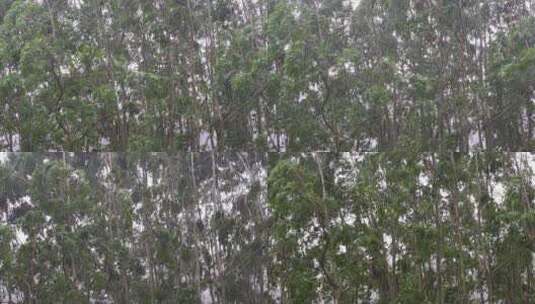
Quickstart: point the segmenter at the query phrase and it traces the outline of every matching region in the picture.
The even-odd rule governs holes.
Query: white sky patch
[[[15,231],[15,238],[18,244],[22,244],[26,243],[27,239],[28,239],[28,235],[21,230],[20,228],[16,228]]]
[[[128,66],[128,70],[132,72],[137,72],[139,67],[139,66],[137,62],[131,62]]]
[[[344,219],[345,223],[351,226],[355,226],[354,225],[356,221],[356,215],[352,213],[347,213],[349,214],[346,214]]]
[[[425,174],[422,172],[421,172],[418,179],[420,184],[423,186],[428,186],[430,181],[430,180],[429,176]]]
[[[338,252],[339,255],[342,255],[347,253],[347,247],[344,245],[339,245]]]
[[[499,204],[503,203],[505,196],[506,189],[504,184],[502,183],[495,183],[492,188],[492,190],[491,194],[494,201],[498,204]]]
[[[8,157],[8,153],[6,152],[0,152],[0,162],[2,162],[2,163],[6,161]]]
[[[351,6],[353,8],[351,9],[356,9],[360,3],[362,1],[360,0],[345,0],[344,2],[343,0],[343,5],[347,7],[347,6]]]
[[[335,66],[333,66],[328,69],[328,73],[329,77],[333,78],[337,76],[338,74],[338,68]]]

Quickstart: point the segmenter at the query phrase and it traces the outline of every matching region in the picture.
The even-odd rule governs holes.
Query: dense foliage
[[[11,151],[194,151],[231,149],[265,151],[384,151],[398,145],[415,146],[420,151],[450,150],[454,151],[487,150],[527,151],[534,148],[535,48],[535,7],[534,0],[445,0],[437,1],[415,0],[265,0],[107,0],[1,0],[0,8],[0,148]]]
[[[319,299],[334,303],[533,303],[535,299],[535,158],[528,154],[415,154],[394,152],[375,154],[309,154],[287,157],[275,162],[269,174],[268,195],[273,214],[273,246],[271,252],[275,260],[273,265],[274,281],[282,290],[283,303],[308,303]]]
[[[0,0],[0,289],[0,303],[80,303],[84,304],[171,303],[506,303],[535,303],[535,156],[535,79],[535,0]]]
[[[130,155],[115,153],[64,154],[17,153],[9,155],[7,162],[0,165],[0,302],[19,303],[95,303],[184,303],[234,303],[266,303],[268,284],[263,267],[267,249],[266,226],[265,183],[264,156],[251,154],[148,154]]]
[[[116,153],[13,153],[0,166],[0,297],[18,303],[145,303],[525,303],[535,302],[535,156],[527,153],[444,154],[395,152],[351,154],[321,153],[288,155],[270,154],[267,162],[263,154],[176,153],[126,154]]]

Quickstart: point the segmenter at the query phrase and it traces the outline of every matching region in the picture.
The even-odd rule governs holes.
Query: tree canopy
[[[235,303],[531,303],[535,300],[534,270],[535,254],[535,157],[528,153],[409,153],[400,151],[379,153],[334,153],[270,154],[220,153],[12,153],[0,166],[0,293],[11,303]]]
[[[149,154],[91,153],[69,154],[13,153],[0,167],[0,300],[12,303],[146,303],[218,303],[246,302],[268,303],[267,282],[264,263],[268,263],[267,207],[265,203],[266,194],[264,156],[255,154],[173,154],[161,153]]]
[[[535,0],[0,0],[0,303],[128,304],[185,303],[316,303],[320,304],[397,303],[535,303]]]
[[[341,154],[323,153],[295,155],[284,157],[273,164],[268,179],[268,204],[272,210],[273,232],[274,279],[281,288],[282,303],[417,303],[530,303],[534,301],[535,215],[534,155],[524,154],[509,155],[498,153],[460,154],[408,153],[390,152],[375,154]]]
[[[528,151],[534,148],[533,120],[535,65],[535,3],[531,0],[427,1],[423,0],[381,1],[212,0],[152,1],[143,0],[77,1],[53,0],[4,0],[0,6],[0,141],[3,151],[203,151],[207,150],[306,151],[386,151],[395,146],[415,146],[421,151],[468,151],[479,150]]]

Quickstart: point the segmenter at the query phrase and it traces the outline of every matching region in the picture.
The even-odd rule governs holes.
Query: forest
[[[0,304],[391,304],[535,304],[535,0],[0,0]]]
[[[535,58],[535,2],[531,0],[142,0],[1,0],[0,7],[0,147],[3,151],[44,151],[113,152],[136,151],[194,152],[205,151],[311,152],[386,151],[399,146],[416,147],[418,151],[530,151],[534,148]]]
[[[200,303],[267,303],[268,283],[266,275],[268,231],[268,214],[266,202],[265,155],[237,153],[217,155],[213,153],[190,154],[145,153],[135,154],[113,153],[15,153],[7,155],[0,167],[0,259],[0,285],[4,286],[3,297],[7,303]]]
[[[198,153],[5,153],[0,168],[0,266],[0,283],[6,303],[384,303],[533,303],[535,299],[535,156],[531,153],[408,153],[404,152],[267,154],[202,152]]]

